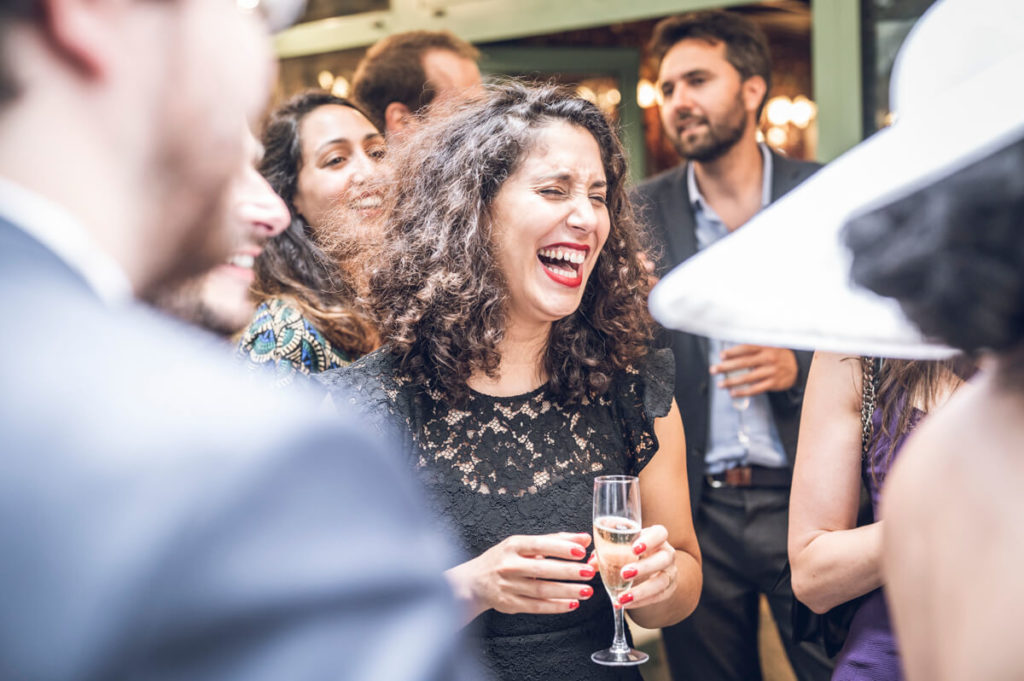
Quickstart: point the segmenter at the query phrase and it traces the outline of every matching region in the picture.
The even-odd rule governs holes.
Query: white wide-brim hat
[[[850,282],[851,255],[842,241],[842,228],[851,217],[887,204],[947,176],[1024,136],[1024,0],[940,0],[916,24],[898,55],[891,84],[896,122],[849,151],[726,238],[703,250],[669,273],[652,292],[649,309],[658,321],[667,327],[725,340],[775,346],[902,358],[933,359],[951,355],[951,349],[922,337],[895,301],[878,296]]]

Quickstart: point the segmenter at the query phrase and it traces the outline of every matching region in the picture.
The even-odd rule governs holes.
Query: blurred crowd
[[[746,256],[767,263],[767,275],[747,273],[719,247],[757,229],[781,199],[813,231],[827,182],[858,183],[855,153],[826,166],[783,156],[758,139],[757,126],[772,86],[772,59],[763,32],[741,14],[711,9],[664,18],[651,37],[663,131],[680,156],[678,166],[632,187],[619,132],[595,104],[556,84],[480,77],[478,49],[447,31],[400,32],[372,45],[356,70],[350,99],[307,90],[266,111],[276,70],[268,36],[298,14],[290,0],[10,0],[0,7],[0,286],[10,355],[0,366],[0,679],[641,679],[621,617],[660,630],[672,679],[759,680],[759,603],[765,598],[799,681],[1011,679],[1024,677],[1024,659],[1012,641],[1018,586],[1024,335],[1024,100],[1003,76],[1024,66],[1024,13],[1009,0],[939,0],[908,39],[899,84],[935,94],[933,111],[910,102],[875,147],[896,176],[913,155],[917,178],[865,199],[842,228],[853,287],[896,299],[926,351],[885,356],[837,331],[827,353],[812,341],[779,348],[740,333],[709,334],[652,317],[647,298],[655,286],[711,307],[734,286],[674,291],[671,270],[701,260],[735,274],[735,289],[762,288],[783,307],[798,304],[770,273],[819,257],[820,240],[786,241]],[[594,546],[596,476],[636,477],[644,517],[617,563]],[[959,148],[931,154],[917,116],[940,128],[976,126]],[[938,45],[972,55],[937,76],[925,57]],[[979,85],[981,99],[945,107],[943,97]],[[863,338],[884,340],[886,331],[865,318]],[[609,663],[590,659],[614,640]]]

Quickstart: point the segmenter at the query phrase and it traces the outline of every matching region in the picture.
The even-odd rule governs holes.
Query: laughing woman
[[[361,270],[356,261],[367,238],[363,227],[373,223],[379,210],[379,198],[371,188],[382,172],[384,138],[359,109],[346,100],[323,92],[309,92],[298,95],[272,114],[263,136],[265,154],[259,169],[290,208],[291,225],[283,234],[270,241],[256,262],[256,279],[253,289],[260,303],[254,318],[242,336],[239,349],[253,363],[274,365],[281,380],[288,380],[296,373],[309,374],[344,365],[377,347],[377,332],[356,303]]]
[[[597,107],[561,89],[510,84],[493,86],[480,98],[434,114],[391,158],[402,172],[385,200],[385,242],[389,245],[370,281],[370,294],[387,345],[345,369],[320,375],[336,398],[361,407],[400,437],[445,520],[473,558],[448,570],[447,577],[479,634],[484,659],[498,679],[640,679],[636,669],[597,667],[589,656],[612,639],[612,606],[585,558],[590,541],[593,478],[601,474],[639,475],[645,528],[633,546],[637,559],[622,570],[634,583],[618,602],[644,627],[659,627],[683,620],[696,606],[701,586],[700,559],[689,510],[682,422],[673,400],[671,354],[647,351],[652,325],[646,312],[647,274],[641,269],[639,228],[631,216],[625,188],[626,168],[620,143]]]

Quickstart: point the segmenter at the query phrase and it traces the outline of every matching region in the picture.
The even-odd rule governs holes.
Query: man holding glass
[[[790,588],[774,588],[786,564],[788,498],[803,392],[812,353],[742,344],[674,332],[670,339],[676,360],[676,399],[683,415],[688,444],[687,461],[694,522],[704,558],[704,585],[700,603],[691,618],[662,631],[674,680],[715,678],[740,681],[760,677],[757,642],[759,594],[766,594],[799,680],[828,679],[831,665],[819,646],[791,644]],[[813,174],[817,164],[787,160],[756,141],[757,123],[771,84],[771,64],[766,39],[757,27],[737,14],[708,10],[665,19],[656,27],[650,49],[658,60],[662,126],[685,163],[641,184],[634,201],[664,249],[663,261],[655,265],[658,276],[737,229],[764,207]]]

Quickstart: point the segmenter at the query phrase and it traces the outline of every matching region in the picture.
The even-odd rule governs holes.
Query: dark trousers
[[[706,482],[694,523],[703,558],[703,589],[698,607],[691,616],[679,624],[662,630],[673,681],[758,681],[762,678],[757,645],[759,594],[766,594],[790,661],[800,681],[828,681],[833,665],[820,646],[808,643],[792,644],[791,605],[792,593],[788,583],[773,590],[787,559],[788,488],[712,488]]]

